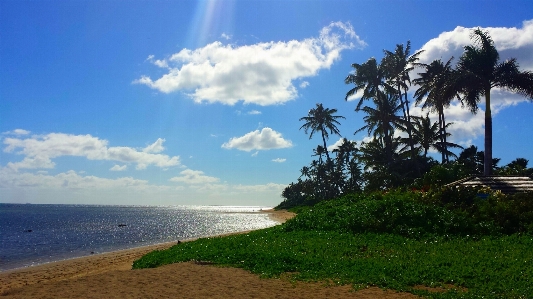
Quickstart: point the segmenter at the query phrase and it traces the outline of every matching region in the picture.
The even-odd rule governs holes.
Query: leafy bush
[[[468,210],[472,209],[478,198],[478,195],[489,191],[476,188],[459,186],[459,187],[453,186],[455,187],[446,187],[434,188],[422,195],[419,199],[422,202],[426,204],[439,206],[451,210]]]
[[[486,200],[478,200],[479,203],[472,217],[479,221],[493,221],[500,229],[503,234],[525,233],[533,233],[533,193],[519,193],[511,195],[505,195],[500,192],[492,192]]]
[[[383,194],[376,193],[366,196],[361,194],[344,197],[339,199],[321,203],[309,210],[299,214],[297,218],[290,220],[285,226],[286,231],[301,230],[312,230],[349,232],[354,234],[363,233],[389,233],[418,239],[430,236],[461,235],[475,234],[476,230],[476,224],[463,214],[458,214],[442,207],[423,204],[418,199],[421,195],[409,192],[393,192],[395,193]]]
[[[511,195],[505,195],[499,191],[495,191],[487,188],[447,187],[443,187],[439,189],[434,189],[424,194],[417,199],[424,204],[443,207],[453,212],[458,215],[462,215],[475,223],[475,234],[488,235],[523,233],[533,233],[533,193],[519,193]],[[486,198],[480,198],[481,194],[486,195]]]

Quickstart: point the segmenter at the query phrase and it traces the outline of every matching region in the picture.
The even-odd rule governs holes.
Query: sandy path
[[[351,286],[327,286],[322,283],[292,283],[285,279],[263,279],[242,269],[224,268],[207,265],[199,265],[191,262],[168,265],[153,269],[131,270],[132,262],[152,250],[168,248],[176,243],[167,243],[158,245],[114,252],[86,257],[4,272],[0,273],[0,296],[7,298],[332,298],[419,298],[411,294],[386,291],[377,288],[370,288],[353,293]],[[281,222],[293,216],[290,212],[282,211],[265,211],[275,220]]]

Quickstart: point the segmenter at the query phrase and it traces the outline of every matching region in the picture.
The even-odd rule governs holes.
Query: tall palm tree
[[[499,62],[499,54],[489,33],[478,28],[472,32],[471,37],[473,44],[466,46],[458,64],[459,77],[457,81],[457,88],[464,96],[462,100],[470,109],[475,114],[478,109],[478,104],[481,95],[485,97],[485,130],[484,175],[492,175],[492,130],[491,97],[490,93],[492,88],[496,87],[506,89],[524,96],[533,100],[533,73],[529,71],[520,71],[516,59],[510,59],[503,62]]]
[[[310,134],[309,138],[310,140],[315,132],[320,132],[322,137],[323,143],[323,147],[325,151],[328,161],[330,161],[330,157],[327,148],[326,140],[329,139],[329,134],[335,134],[340,136],[340,132],[336,126],[340,124],[337,119],[346,118],[342,116],[334,115],[337,111],[337,109],[324,108],[321,103],[316,105],[316,107],[308,111],[308,116],[300,118],[299,121],[305,121],[304,125],[301,126],[300,129],[304,128],[306,135],[310,129]]]
[[[419,51],[410,56],[411,45],[409,40],[404,48],[404,44],[397,44],[394,52],[392,52],[385,50],[385,56],[383,61],[389,84],[395,88],[399,96],[409,139],[409,144],[411,148],[411,158],[413,163],[415,163],[415,167],[418,173],[418,166],[415,162],[414,155],[414,144],[412,138],[412,130],[407,92],[411,83],[409,73],[418,65],[419,55],[424,51]]]
[[[387,85],[385,69],[381,65],[377,63],[376,59],[372,57],[366,62],[362,64],[353,63],[352,66],[355,70],[354,74],[349,74],[345,79],[345,84],[354,84],[355,86],[347,92],[345,99],[346,100],[355,95],[358,91],[363,90],[363,94],[356,107],[355,111],[359,111],[364,101],[367,100],[377,98],[379,93],[386,89],[391,89],[391,87]]]
[[[432,61],[430,64],[422,64],[425,70],[424,72],[418,74],[420,77],[413,80],[413,83],[419,86],[415,93],[416,106],[423,102],[422,109],[428,108],[432,112],[437,112],[439,119],[439,130],[442,131],[440,135],[442,139],[441,142],[444,147],[442,153],[442,162],[449,162],[449,157],[446,147],[447,141],[446,139],[448,135],[446,131],[447,125],[445,120],[444,109],[450,106],[451,101],[458,96],[453,84],[454,83],[455,73],[451,66],[452,57],[444,64],[440,59]]]

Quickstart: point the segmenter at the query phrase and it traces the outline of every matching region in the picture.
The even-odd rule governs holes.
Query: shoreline
[[[0,269],[0,274],[9,272],[37,267],[54,263],[64,262],[75,259],[86,258],[97,256],[105,254],[127,250],[141,250],[145,247],[155,247],[169,245],[176,244],[178,241],[183,242],[193,241],[200,238],[204,238],[220,236],[231,234],[244,233],[249,232],[249,230],[244,231],[238,231],[213,235],[208,235],[196,236],[168,241],[169,240],[161,240],[161,242],[144,244],[131,247],[120,248],[98,252],[84,253],[78,256],[73,256],[59,257],[56,259],[18,266],[16,268]],[[283,210],[278,211],[271,208],[261,209],[255,211],[255,213],[264,214],[268,214],[269,219],[280,224],[293,217],[294,213]],[[239,212],[228,212],[231,213],[241,213]]]
[[[148,253],[155,250],[164,250],[176,244],[178,241],[167,242],[101,253],[51,262],[25,267],[11,269],[0,272],[0,296],[12,289],[45,282],[54,282],[104,273],[111,271],[125,271],[130,270],[133,262]],[[270,219],[281,224],[296,214],[283,210],[268,209],[259,211],[259,213],[267,213]],[[251,230],[237,232],[179,240],[181,242],[187,242],[207,237],[217,237],[235,234],[241,234],[249,232]]]
[[[420,298],[411,294],[385,290],[375,287],[370,287],[355,291],[351,285],[340,286],[326,282],[294,282],[287,278],[275,279],[264,279],[243,269],[227,267],[227,268],[192,262],[175,263],[155,268],[131,270],[133,261],[152,251],[165,249],[173,246],[176,242],[159,244],[105,253],[0,272],[0,295],[4,298],[193,298],[220,298],[224,299],[247,298],[277,298],[288,299],[327,298],[334,299],[349,298],[370,299],[374,298],[395,299],[403,298],[407,299]],[[280,224],[296,215],[287,211],[263,210],[262,213],[268,213],[269,217]]]

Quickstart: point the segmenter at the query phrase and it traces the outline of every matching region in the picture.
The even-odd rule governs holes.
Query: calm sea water
[[[258,212],[266,207],[205,206],[113,206],[8,204],[0,204],[0,271],[88,255],[143,246],[166,242],[269,227],[278,224],[270,219],[267,214]]]

